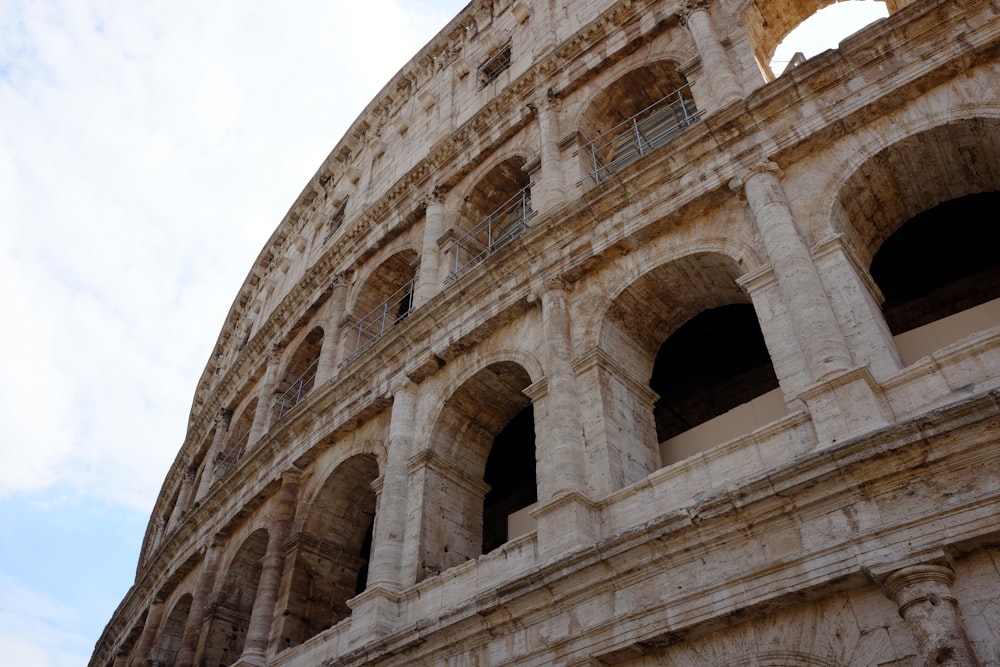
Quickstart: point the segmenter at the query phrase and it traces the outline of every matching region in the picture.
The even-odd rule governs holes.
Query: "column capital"
[[[344,270],[333,274],[330,283],[331,287],[336,288],[345,286],[351,281],[353,271],[349,270]]]
[[[534,296],[539,299],[552,292],[559,292],[568,293],[573,290],[574,282],[565,276],[554,276],[543,279],[542,283],[538,286],[534,292]]]
[[[924,563],[901,568],[887,577],[882,586],[885,595],[897,603],[900,615],[905,617],[905,610],[915,603],[927,600],[937,601],[942,599],[954,603],[955,599],[949,592],[955,576],[953,570],[945,565]]]
[[[420,204],[426,207],[435,204],[442,204],[444,201],[449,190],[449,187],[438,184],[432,187],[430,191],[421,196],[419,200]]]
[[[703,11],[707,12],[708,8],[711,3],[711,0],[686,0],[677,11],[678,18],[682,25],[686,25],[689,18],[692,14],[699,11]]]
[[[736,192],[742,192],[747,182],[753,177],[759,174],[770,174],[779,179],[784,175],[781,169],[775,162],[768,160],[760,160],[760,161],[743,170],[743,173],[733,177],[729,182],[730,189]]]

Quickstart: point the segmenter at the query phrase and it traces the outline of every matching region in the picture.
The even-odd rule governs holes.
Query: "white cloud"
[[[67,628],[76,626],[79,620],[77,613],[52,598],[22,585],[8,577],[0,575],[0,645],[4,646],[4,663],[24,667],[77,667],[86,664],[93,639]]]
[[[206,2],[154,0],[142,3],[0,0],[0,196],[0,276],[6,325],[0,328],[0,456],[0,498],[68,483],[82,492],[147,511],[183,436],[194,388],[232,299],[258,251],[314,171],[359,112],[393,74],[463,3],[453,1],[430,12],[389,1]]]

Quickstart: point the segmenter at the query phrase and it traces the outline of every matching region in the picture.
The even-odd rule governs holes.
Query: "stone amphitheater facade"
[[[889,15],[776,77],[763,67],[784,35],[828,0],[474,0],[383,88],[320,167],[255,261],[234,302],[196,391],[185,441],[163,484],[142,546],[136,580],[97,642],[91,666],[558,665],[695,666],[1000,665],[1000,8],[995,0],[894,0]]]

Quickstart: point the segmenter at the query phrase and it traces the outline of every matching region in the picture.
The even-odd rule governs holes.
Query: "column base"
[[[591,546],[599,540],[602,532],[602,520],[599,507],[581,492],[566,492],[529,512],[537,522],[538,552],[542,562],[560,557],[579,548]]]
[[[267,663],[267,658],[264,652],[252,650],[248,651],[245,651],[235,663],[233,663],[231,667],[265,667]]]
[[[374,585],[357,596],[347,601],[348,606],[352,609],[349,637],[350,644],[355,647],[368,642],[374,638],[384,636],[396,630],[399,624],[399,609],[400,595],[396,591],[380,585]]]
[[[890,423],[892,419],[892,412],[880,386],[867,367],[858,367],[822,381],[804,390],[798,397],[807,407],[813,421],[820,448],[824,447]]]

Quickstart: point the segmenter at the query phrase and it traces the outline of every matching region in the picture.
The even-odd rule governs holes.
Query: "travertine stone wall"
[[[788,31],[827,2],[603,0],[564,2],[475,0],[388,82],[326,159],[253,264],[196,390],[186,438],[156,500],[134,584],[96,645],[91,667],[230,665],[706,665],[1000,665],[1000,483],[1000,289],[986,278],[964,278],[914,305],[978,299],[975,309],[927,314],[935,329],[892,334],[882,309],[886,298],[870,267],[887,240],[913,234],[908,222],[944,204],[1000,191],[1000,9],[990,0],[888,2],[890,15],[777,78],[764,62]],[[735,320],[701,318],[729,307],[753,311],[770,364],[770,386],[714,344]],[[979,241],[956,237],[942,221],[916,275],[929,275]],[[670,397],[674,389],[688,396],[757,396],[727,412],[707,416]],[[505,542],[487,550],[484,518],[496,507],[517,507]],[[685,427],[683,451],[657,435],[664,414]],[[686,352],[670,368],[660,358],[667,341]],[[534,501],[509,490],[533,478]],[[975,214],[990,229],[997,199]]]

